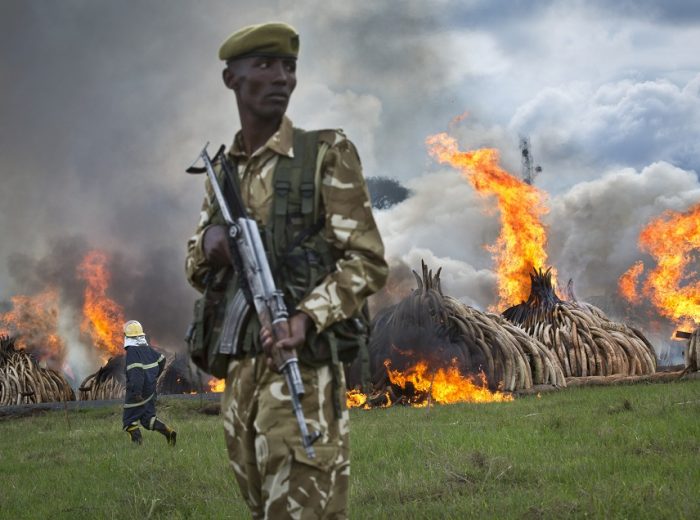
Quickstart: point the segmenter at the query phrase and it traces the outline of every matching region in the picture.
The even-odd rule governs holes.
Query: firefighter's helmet
[[[131,321],[126,322],[124,326],[124,335],[127,337],[136,337],[143,336],[144,332],[142,326],[138,321],[134,320],[129,320]]]

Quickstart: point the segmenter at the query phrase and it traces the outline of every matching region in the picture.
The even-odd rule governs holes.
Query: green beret
[[[254,25],[242,28],[234,33],[225,40],[219,51],[219,59],[227,61],[252,56],[291,57],[297,58],[299,47],[299,36],[294,28],[284,23],[265,23],[267,24]]]

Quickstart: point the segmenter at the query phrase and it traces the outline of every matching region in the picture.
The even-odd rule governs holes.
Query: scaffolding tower
[[[524,182],[530,185],[532,185],[536,176],[542,171],[541,166],[533,166],[533,161],[530,149],[531,147],[529,137],[525,136],[526,137],[521,136],[519,145],[521,152],[521,175]]]

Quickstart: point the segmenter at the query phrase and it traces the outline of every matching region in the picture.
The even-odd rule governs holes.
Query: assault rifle
[[[204,168],[192,166],[186,170],[190,174],[206,173],[210,182],[223,217],[229,228],[230,242],[235,265],[241,277],[244,290],[239,292],[227,306],[221,335],[220,352],[235,355],[238,349],[238,333],[252,303],[262,326],[271,330],[275,340],[289,335],[288,312],[281,291],[276,288],[262,242],[257,223],[248,216],[234,182],[234,177],[224,153],[225,148],[222,144],[212,160],[207,151],[208,142],[199,155],[195,163],[201,158],[204,164]],[[300,400],[304,394],[304,388],[299,368],[296,350],[272,348],[272,360],[277,369],[284,374],[291,398],[293,408],[301,433],[303,445],[309,458],[316,458],[312,445],[320,436],[319,432],[309,433],[306,424]],[[232,196],[233,214],[229,207],[215,173],[213,165],[219,159]]]

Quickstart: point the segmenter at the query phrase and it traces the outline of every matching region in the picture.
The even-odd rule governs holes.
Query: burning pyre
[[[418,287],[412,294],[395,305],[382,310],[373,322],[370,344],[370,369],[373,389],[369,397],[357,391],[348,393],[348,406],[384,406],[396,402],[420,406],[432,402],[438,403],[496,401],[508,400],[513,397],[502,393],[530,388],[534,385],[547,385],[566,386],[564,375],[555,357],[547,348],[518,328],[499,316],[480,312],[443,293],[440,284],[440,269],[434,275],[423,263],[421,276],[414,272]],[[350,370],[349,386],[357,386],[360,381],[360,363],[356,362]]]
[[[648,223],[641,232],[639,238],[639,248],[649,253],[656,263],[655,268],[645,270],[645,264],[639,261],[632,265],[621,277],[619,281],[620,292],[625,299],[634,305],[639,305],[643,302],[650,301],[661,315],[675,322],[678,329],[694,329],[700,325],[700,282],[695,268],[700,250],[700,204],[696,204],[685,212],[668,211]],[[697,371],[699,367],[698,358],[698,329],[693,333],[682,333],[689,340],[684,356],[687,371]]]
[[[700,283],[692,265],[697,266],[697,255],[700,250],[700,203],[685,212],[677,212],[669,211],[648,223],[641,232],[639,238],[639,248],[649,253],[658,264],[652,269],[648,269],[643,283],[639,283],[645,271],[645,265],[641,261],[636,263],[620,278],[619,285],[621,294],[632,304],[638,304],[642,301],[651,300],[659,313],[677,322],[682,322],[682,328],[700,324]],[[645,297],[640,299],[640,292]]]
[[[627,325],[611,321],[601,310],[590,304],[561,300],[554,290],[550,271],[535,270],[531,275],[531,290],[528,300],[507,309],[503,314],[506,319],[524,328],[527,333],[541,342],[556,355],[566,377],[605,376],[616,374],[627,375],[653,374],[656,370],[657,362],[653,347],[640,331]]]
[[[0,336],[0,405],[16,405],[20,404],[75,400],[75,395],[68,382],[57,372],[51,369],[40,367],[34,358],[23,349],[15,349],[15,339],[8,336]]]

